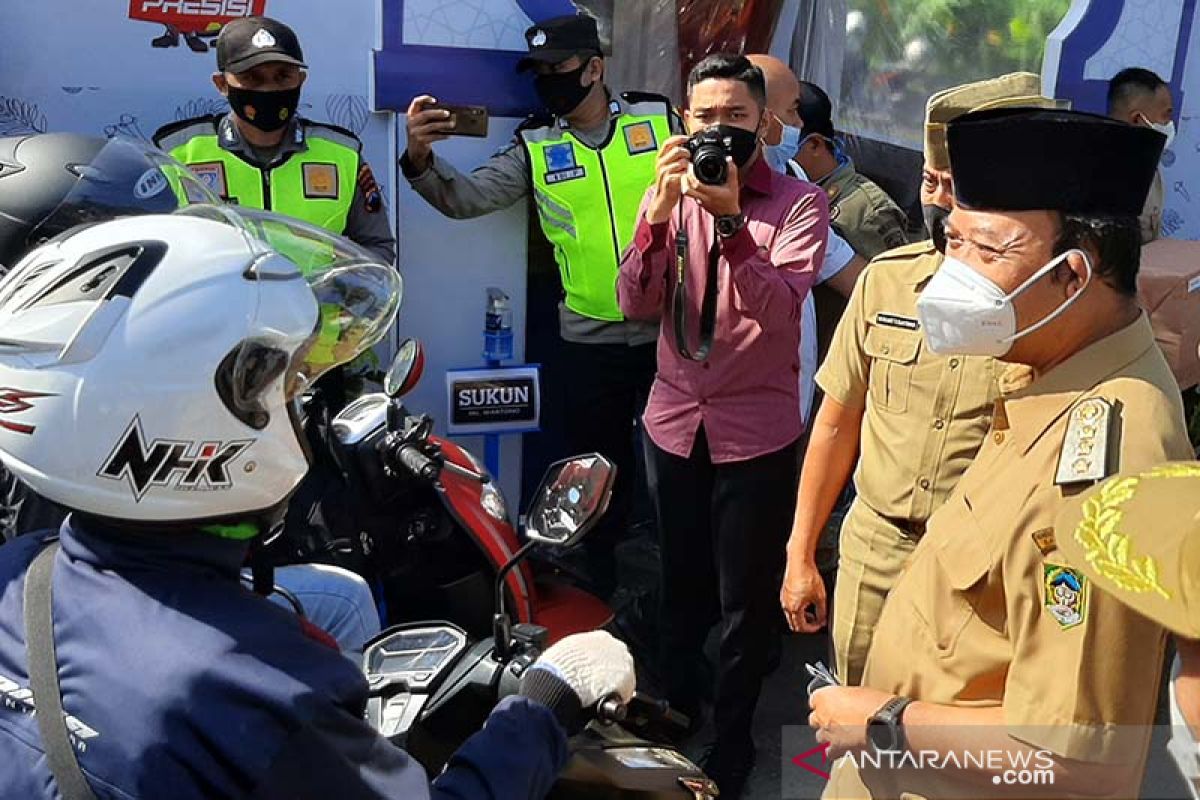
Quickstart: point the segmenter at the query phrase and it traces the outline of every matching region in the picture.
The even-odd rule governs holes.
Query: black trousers
[[[660,624],[661,661],[667,699],[686,713],[694,713],[706,691],[703,646],[711,625],[720,623],[719,661],[714,705],[718,747],[740,750],[750,745],[752,720],[765,674],[771,639],[780,635],[778,590],[786,561],[785,550],[794,511],[797,474],[796,444],[748,461],[713,465],[703,427],[687,459],[663,451],[646,437],[647,465],[651,491],[656,507],[662,556]]]
[[[560,345],[560,373],[564,384],[564,398],[566,445],[571,455],[597,451],[613,461],[618,471],[609,510],[584,541],[590,571],[600,594],[610,596],[617,586],[615,549],[627,528],[637,476],[635,443],[636,433],[656,371],[656,343],[631,347],[623,344],[581,344],[562,341]]]

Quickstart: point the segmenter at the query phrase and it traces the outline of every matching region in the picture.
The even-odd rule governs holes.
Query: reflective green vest
[[[306,150],[292,153],[269,169],[263,169],[245,160],[238,153],[222,148],[219,141],[221,116],[183,121],[163,130],[156,138],[156,143],[173,157],[187,165],[222,198],[247,207],[275,211],[309,222],[337,234],[345,231],[356,188],[361,144],[353,135],[324,125],[301,121]]]
[[[661,97],[631,94],[623,95],[622,114],[616,118],[613,132],[605,146],[596,150],[581,141],[574,133],[555,124],[519,129],[531,169],[533,194],[543,232],[553,246],[566,295],[565,306],[581,315],[598,320],[619,321],[624,320],[616,298],[616,280],[622,252],[632,242],[640,203],[654,180],[656,155],[664,140],[671,136],[669,101]]]

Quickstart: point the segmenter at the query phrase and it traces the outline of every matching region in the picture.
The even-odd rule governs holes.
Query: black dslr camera
[[[728,178],[727,158],[732,154],[731,137],[722,135],[714,129],[705,129],[694,135],[687,141],[686,146],[690,152],[694,172],[698,180],[703,184],[717,186],[724,185]]]

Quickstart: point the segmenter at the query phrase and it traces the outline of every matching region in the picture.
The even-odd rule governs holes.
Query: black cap
[[[282,62],[304,67],[303,55],[297,36],[290,27],[276,20],[265,17],[245,17],[229,22],[221,29],[216,42],[217,66],[219,71],[237,74],[248,70],[260,64],[271,62]]]
[[[947,137],[956,201],[969,209],[1006,211],[1049,210],[1096,216],[1139,216],[1156,173],[1166,137],[1154,130],[1079,111],[1020,108],[1000,108],[966,114],[949,123]]]
[[[530,27],[524,34],[530,54],[517,63],[517,72],[526,71],[536,63],[558,64],[580,53],[602,54],[596,20],[591,16],[581,14],[556,17]]]
[[[801,81],[801,94],[798,106],[798,113],[802,122],[802,135],[818,134],[828,139],[832,139],[835,133],[832,121],[832,103],[827,94],[818,85],[805,81]]]

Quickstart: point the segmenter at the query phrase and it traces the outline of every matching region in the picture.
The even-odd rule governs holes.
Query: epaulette
[[[936,250],[931,239],[927,239],[922,241],[905,245],[886,251],[874,257],[873,261],[886,261],[913,258],[917,256],[937,254]]]
[[[627,103],[632,104],[646,102],[661,102],[670,106],[671,102],[669,98],[664,95],[656,93],[639,91],[629,91],[620,93],[620,97]]]
[[[344,144],[361,152],[362,141],[354,132],[346,128],[330,123],[301,119],[301,124],[305,129],[306,135],[315,129],[318,134],[330,139],[342,139]],[[337,136],[330,136],[331,132]]]
[[[162,142],[168,137],[197,125],[207,124],[212,126],[214,133],[224,114],[213,114],[189,118],[165,124],[155,131],[151,138],[155,145],[162,148]]]
[[[1113,427],[1114,417],[1112,404],[1103,398],[1093,397],[1079,402],[1070,410],[1063,443],[1058,462],[1055,479],[1055,485],[1069,485],[1079,483],[1090,483],[1102,480],[1112,473],[1110,452],[1114,434]]]
[[[552,126],[555,121],[554,115],[545,111],[541,111],[529,115],[517,126],[516,131],[537,129],[539,128]]]

